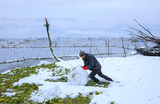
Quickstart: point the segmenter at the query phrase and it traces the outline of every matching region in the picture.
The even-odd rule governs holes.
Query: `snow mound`
[[[85,72],[84,68],[83,70],[79,64],[77,67],[72,70],[74,71],[71,71],[68,75],[68,83],[74,85],[82,85],[83,86],[87,84],[88,80],[88,74],[86,70]]]
[[[41,103],[45,100],[49,100],[62,93],[60,89],[59,85],[54,86],[52,85],[47,86],[49,85],[45,86],[43,86],[39,87],[39,88],[38,92],[36,92],[32,93],[30,100],[32,100],[36,102],[41,102]]]

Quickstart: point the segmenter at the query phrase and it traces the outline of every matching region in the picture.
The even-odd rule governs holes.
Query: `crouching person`
[[[79,55],[82,59],[84,62],[84,66],[80,66],[85,70],[90,69],[88,70],[93,71],[89,74],[91,79],[97,83],[100,84],[99,78],[98,80],[95,76],[97,74],[101,77],[109,81],[114,81],[112,79],[105,75],[101,72],[101,66],[97,59],[92,55],[84,52],[85,51],[80,51]]]

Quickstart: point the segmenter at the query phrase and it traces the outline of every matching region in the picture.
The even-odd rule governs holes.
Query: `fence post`
[[[97,48],[96,49],[102,59],[103,63],[104,62],[100,52],[99,52]]]
[[[91,50],[92,46],[92,38],[87,38],[91,41],[90,48],[90,55],[92,50],[92,48]]]
[[[109,56],[109,38],[108,40],[108,58]]]
[[[137,42],[135,40],[135,50],[137,47]]]
[[[124,50],[124,57],[126,57],[126,51],[124,45],[124,41],[122,37],[122,47]]]

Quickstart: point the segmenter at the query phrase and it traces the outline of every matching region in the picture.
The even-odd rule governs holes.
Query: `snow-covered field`
[[[30,83],[43,84],[43,86],[40,86],[38,92],[32,94],[31,100],[42,102],[45,99],[51,99],[57,95],[63,98],[67,96],[65,95],[71,95],[71,97],[75,97],[80,93],[84,96],[92,92],[100,91],[103,94],[95,95],[95,94],[91,96],[91,100],[90,104],[110,104],[113,100],[115,104],[159,104],[160,100],[160,68],[159,63],[160,65],[160,57],[150,57],[138,55],[134,56],[132,56],[124,58],[122,57],[113,57],[103,58],[103,61],[100,57],[98,59],[102,66],[102,72],[106,75],[112,78],[114,81],[106,88],[87,86],[74,85],[70,83],[60,82],[49,82],[44,80],[47,79],[51,79],[52,72],[53,71],[40,69],[39,73],[36,75],[32,75],[23,79],[19,80],[19,82],[14,83],[15,85],[25,83]],[[71,68],[71,69],[79,65],[83,65],[83,61],[80,59],[75,59],[77,60],[63,61],[56,63],[59,65],[64,67],[62,68]],[[99,76],[95,76],[98,78],[102,81],[106,81],[105,80],[99,77]],[[43,61],[40,64],[44,63],[49,64],[50,62]],[[90,70],[86,72],[90,73]]]

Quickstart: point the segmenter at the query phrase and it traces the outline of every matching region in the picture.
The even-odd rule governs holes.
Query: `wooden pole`
[[[47,19],[45,17],[46,24],[44,25],[46,28],[49,41],[49,46],[52,54],[56,60],[56,61],[60,62],[60,60],[58,60],[58,59],[53,52],[53,49],[51,48],[52,46],[51,47],[52,44],[49,33],[49,25]]]
[[[124,45],[124,41],[122,37],[122,47],[124,50],[124,57],[126,57],[126,51]]]
[[[103,63],[104,61],[102,57],[100,52],[99,52],[97,48],[96,49],[102,59]]]
[[[89,38],[90,42],[91,40],[90,49],[90,53],[91,55],[92,48],[91,50],[92,46],[92,38]]]
[[[108,58],[109,56],[109,38],[108,40]]]

